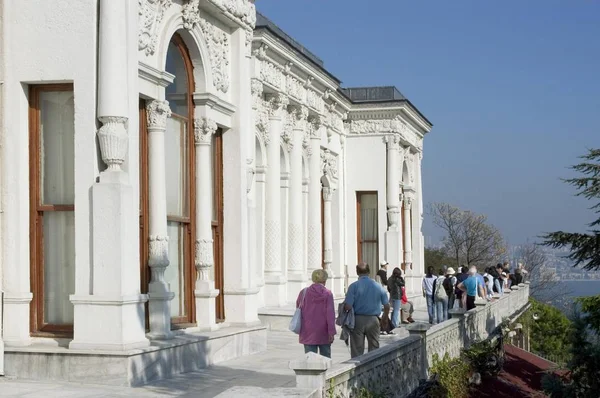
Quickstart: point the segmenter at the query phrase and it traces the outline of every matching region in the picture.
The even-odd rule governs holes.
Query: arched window
[[[194,143],[193,126],[194,114],[193,95],[194,89],[193,66],[187,49],[181,37],[176,33],[169,42],[165,70],[175,76],[174,82],[165,89],[165,96],[173,113],[167,120],[167,126],[165,134],[165,170],[166,184],[167,230],[169,241],[169,265],[165,272],[165,279],[175,296],[171,303],[172,324],[189,324],[195,321],[194,295],[193,294],[195,275],[193,243],[195,238],[195,204]],[[148,180],[147,121],[142,100],[140,106],[140,132],[141,190],[140,194],[141,204],[141,242],[142,291],[146,292],[149,281],[148,258]]]

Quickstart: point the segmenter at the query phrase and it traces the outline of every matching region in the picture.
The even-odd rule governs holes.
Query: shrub
[[[439,382],[439,385],[435,386],[429,393],[431,397],[466,398],[469,392],[469,380],[471,373],[471,368],[468,362],[461,357],[451,359],[447,352],[441,360],[437,354],[433,354],[433,365],[430,369],[431,376]]]

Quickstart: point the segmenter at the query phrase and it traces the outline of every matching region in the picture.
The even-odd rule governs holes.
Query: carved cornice
[[[148,102],[146,107],[148,128],[151,129],[158,129],[165,130],[167,118],[171,116],[172,112],[169,106],[169,102],[167,101],[151,100],[153,101]]]
[[[172,0],[138,0],[139,27],[138,36],[138,50],[143,51],[147,55],[151,55],[155,53],[158,37],[158,32],[166,10],[172,5]]]
[[[352,120],[347,124],[350,135],[366,135],[389,134],[391,133],[399,135],[401,142],[406,145],[409,145],[415,148],[420,148],[422,145],[422,140],[418,139],[415,134],[407,124],[402,120],[400,116],[388,119],[378,119]]]
[[[255,28],[256,20],[256,9],[254,3],[249,0],[206,0],[210,3],[214,5],[222,11],[231,19],[237,20],[240,23],[253,30]]]
[[[196,145],[211,145],[212,139],[212,135],[216,132],[217,128],[216,122],[211,119],[204,117],[194,119],[194,137]]]
[[[230,83],[229,70],[230,46],[230,35],[207,19],[203,17],[199,9],[199,0],[189,0],[183,6],[182,15],[184,23],[184,27],[189,30],[193,29],[195,26],[199,26],[205,37],[210,56],[210,63],[212,75],[213,85],[215,89],[224,93],[228,92]]]

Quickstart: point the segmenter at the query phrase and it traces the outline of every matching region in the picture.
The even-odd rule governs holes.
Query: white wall
[[[378,201],[379,257],[380,261],[384,259],[385,253],[385,243],[384,234],[387,228],[386,201],[386,146],[381,136],[348,136],[346,140],[346,225],[347,241],[346,254],[350,281],[356,280],[355,267],[357,260],[357,236],[356,191],[377,191]],[[369,265],[376,268],[378,264]]]
[[[75,101],[75,202],[76,262],[89,270],[91,255],[90,218],[90,188],[99,172],[95,141],[96,123],[96,88],[97,0],[63,0],[59,1],[29,0],[3,2],[6,21],[11,21],[5,26],[4,37],[6,47],[3,59],[7,79],[4,86],[5,95],[12,100],[3,104],[6,132],[2,169],[4,186],[11,189],[4,195],[4,263],[12,266],[5,269],[5,288],[9,295],[29,292],[29,182],[28,127],[28,84],[73,82]],[[12,314],[5,308],[10,334],[18,331],[12,326],[29,320],[8,319]],[[88,278],[77,278],[81,289],[89,289]],[[22,338],[24,330],[20,329],[17,335],[10,335],[11,340]]]

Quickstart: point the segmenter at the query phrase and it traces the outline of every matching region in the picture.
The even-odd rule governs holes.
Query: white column
[[[310,178],[304,178],[302,185],[302,197],[303,227],[303,235],[302,262],[302,268],[304,273],[307,274],[308,254],[308,208],[309,192],[309,188]],[[310,274],[306,276],[310,279]]]
[[[211,176],[212,168],[211,164],[212,152],[212,137],[217,129],[217,124],[209,118],[203,117],[194,120],[195,158],[196,188],[196,221],[195,264],[197,275],[195,286],[196,322],[199,330],[217,330],[216,317],[216,308],[215,299],[219,292],[214,286],[214,281],[211,274],[214,264],[214,254],[212,230],[212,201],[213,189],[211,185],[212,180]]]
[[[97,133],[103,162],[109,167],[100,174],[99,181],[92,188],[93,265],[91,287],[91,295],[71,295],[70,299],[74,306],[74,338],[70,344],[71,349],[112,350],[126,350],[148,346],[149,342],[145,337],[144,306],[147,296],[140,294],[140,279],[139,260],[136,230],[139,222],[139,211],[129,181],[130,177],[121,167],[125,160],[128,144],[128,70],[127,55],[129,51],[127,38],[127,3],[109,0],[100,0],[99,13],[98,94],[98,118],[103,124]]]
[[[309,277],[314,270],[322,268],[321,225],[321,177],[322,177],[320,149],[322,128],[320,119],[317,117],[312,119],[308,127],[310,139],[311,156],[309,160],[309,188],[308,201],[307,250],[308,252],[307,271]]]
[[[260,308],[266,306],[264,292],[265,279],[264,275],[265,269],[265,202],[266,180],[266,167],[261,166],[256,168],[255,179],[256,201],[256,228],[254,232],[256,236],[256,245],[257,277],[257,287],[261,290],[257,298],[257,307]]]
[[[324,229],[324,240],[323,238],[324,252],[323,257],[324,267],[328,274],[327,286],[335,296],[333,280],[334,273],[332,267],[332,198],[334,191],[331,187],[323,187],[322,191],[324,203],[323,211]]]
[[[282,272],[281,263],[281,225],[280,220],[281,216],[280,191],[280,137],[283,130],[283,115],[288,103],[288,97],[278,94],[269,98],[270,109],[269,120],[269,128],[267,144],[267,160],[268,166],[266,176],[265,236],[265,296],[267,306],[282,306],[286,304],[285,278]]]
[[[422,178],[422,160],[423,152],[419,151],[416,155],[415,163],[416,185],[418,210],[413,217],[413,223],[416,227],[416,233],[419,238],[420,242],[418,250],[419,256],[419,266],[417,269],[413,269],[413,274],[422,275],[425,273],[424,264],[424,238],[422,229],[423,219],[423,201]]]
[[[306,286],[307,277],[303,265],[303,186],[302,163],[302,143],[304,135],[305,124],[308,114],[308,108],[301,106],[291,107],[290,117],[293,119],[293,126],[292,135],[289,143],[290,149],[290,169],[291,171],[289,189],[289,205],[288,238],[288,302],[294,302],[300,290]]]
[[[148,289],[149,309],[150,337],[154,339],[166,339],[172,337],[171,326],[170,301],[174,298],[174,293],[169,291],[169,287],[164,278],[165,270],[169,264],[168,253],[168,246],[166,194],[165,159],[164,137],[167,119],[171,114],[168,101],[152,100],[147,105],[148,142],[149,196],[149,256],[148,263],[151,273],[151,278]]]
[[[404,202],[404,251],[407,274],[410,272],[408,270],[412,264],[412,259],[411,222],[411,215],[412,197],[405,195],[403,200]]]
[[[386,254],[386,259],[391,265],[388,269],[388,274],[391,274],[393,268],[401,266],[403,259],[401,249],[402,230],[400,212],[400,177],[399,156],[400,144],[399,135],[384,135],[384,141],[386,145],[387,155],[386,180],[386,200],[388,227],[385,234]]]

